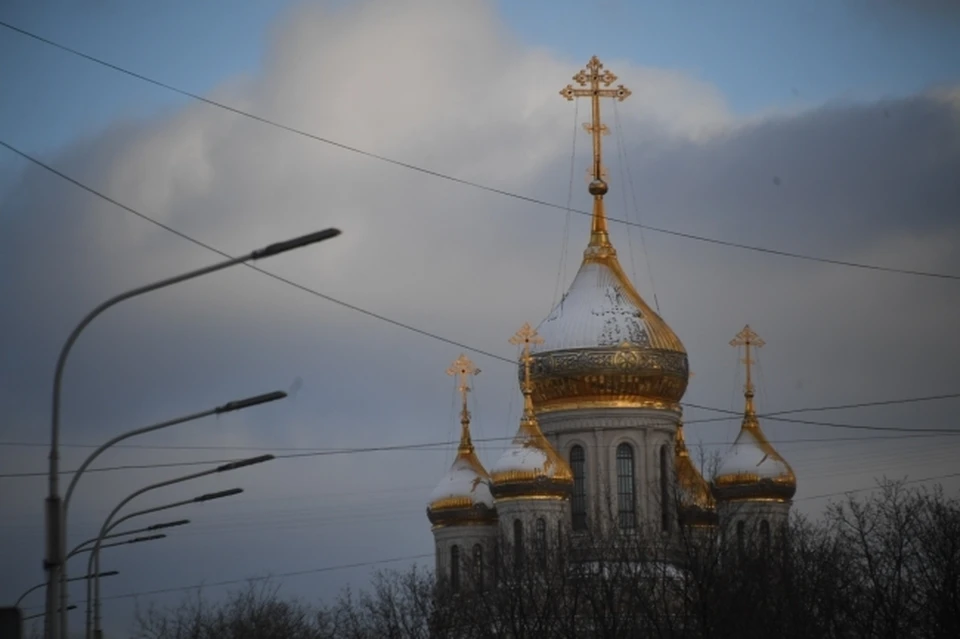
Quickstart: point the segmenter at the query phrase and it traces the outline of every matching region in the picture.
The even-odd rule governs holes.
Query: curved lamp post
[[[24,591],[16,601],[13,607],[18,607],[24,598],[31,593],[46,586],[46,582],[42,582]],[[74,577],[68,581],[88,580],[93,578],[93,576],[88,574],[80,577]],[[120,573],[114,570],[102,573],[98,576],[103,577],[115,576]],[[37,617],[42,616],[43,612],[32,616]]]
[[[64,543],[66,543],[66,531],[69,503],[74,490],[80,478],[93,461],[108,448],[122,441],[130,438],[209,416],[222,414],[245,409],[285,398],[288,394],[280,390],[232,401],[214,408],[169,420],[123,433],[109,440],[90,454],[73,475],[62,502],[62,517],[61,521],[64,533]],[[60,601],[60,610],[65,609],[69,596],[69,591],[65,584],[68,580],[67,561],[69,553],[64,559],[59,575]]]
[[[103,537],[104,540],[128,536],[130,535],[159,530],[189,524],[191,520],[185,519],[153,525],[142,528],[110,534]],[[67,554],[66,559],[67,560],[82,552],[90,552],[94,549],[85,547],[95,543],[99,537],[93,537],[77,545]],[[139,537],[129,540],[109,544],[101,546],[101,548],[111,547],[126,544],[139,543],[149,540],[164,538],[165,534],[153,535],[146,537]]]
[[[52,400],[51,435],[51,446],[49,456],[48,495],[45,501],[46,525],[46,543],[44,568],[48,573],[44,632],[47,639],[67,639],[66,614],[66,598],[59,587],[59,577],[64,565],[66,550],[66,532],[65,511],[59,495],[59,430],[60,396],[64,366],[72,347],[83,330],[102,312],[121,302],[144,294],[225,269],[235,265],[266,258],[303,247],[338,236],[341,232],[333,227],[286,241],[275,243],[242,256],[136,288],[108,299],[89,312],[72,331],[60,351],[55,369]],[[61,615],[56,614],[58,598],[61,602]]]
[[[216,493],[207,494],[185,501],[145,510],[130,514],[113,521],[117,513],[128,503],[137,497],[147,492],[172,485],[215,474],[231,471],[272,460],[276,457],[271,454],[266,454],[221,465],[215,468],[152,484],[138,490],[126,497],[113,509],[104,522],[90,558],[92,569],[88,569],[88,574],[94,574],[93,584],[94,620],[94,636],[101,637],[100,620],[99,582],[95,576],[99,569],[99,551],[103,538],[115,526],[127,520],[137,516],[192,503],[200,503],[241,493],[242,489],[237,488]]]

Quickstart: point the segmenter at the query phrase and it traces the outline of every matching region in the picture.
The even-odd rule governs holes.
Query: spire
[[[461,354],[452,364],[447,371],[448,375],[457,377],[459,391],[462,397],[461,420],[461,437],[458,449],[458,456],[467,456],[473,454],[475,450],[472,441],[469,430],[470,422],[470,415],[467,405],[467,396],[470,390],[469,378],[481,372],[465,354]]]
[[[512,345],[518,345],[523,344],[523,353],[520,360],[524,363],[524,380],[522,386],[522,391],[524,398],[524,414],[523,418],[527,420],[532,419],[534,415],[534,409],[532,399],[533,386],[531,380],[531,367],[533,358],[530,352],[531,344],[542,344],[544,341],[527,322],[523,326],[509,341]]]
[[[766,344],[747,324],[730,342],[730,346],[746,348],[743,361],[746,367],[746,377],[744,389],[745,407],[741,430],[725,460],[721,463],[714,480],[714,493],[719,501],[789,501],[796,492],[796,477],[791,467],[769,442],[761,429],[754,405],[754,386],[752,376],[751,348],[760,348]]]
[[[618,77],[608,70],[603,70],[603,64],[594,55],[583,69],[571,78],[583,88],[575,88],[571,83],[560,91],[560,95],[570,101],[578,97],[589,97],[591,101],[592,122],[584,124],[585,130],[593,135],[593,148],[592,179],[589,185],[589,193],[594,196],[594,200],[590,242],[587,249],[588,253],[614,251],[609,238],[602,196],[608,192],[608,185],[604,179],[605,171],[602,161],[602,151],[601,136],[610,134],[609,128],[601,122],[600,107],[600,97],[611,97],[623,102],[632,92],[621,84],[614,88],[600,88],[609,87]]]
[[[751,347],[760,348],[766,344],[747,324],[730,342],[731,346],[736,347],[743,346],[745,350],[745,357],[741,361],[745,364],[746,376],[744,391],[745,400],[744,427],[759,427],[754,404],[754,387],[751,374],[753,361],[751,357]]]

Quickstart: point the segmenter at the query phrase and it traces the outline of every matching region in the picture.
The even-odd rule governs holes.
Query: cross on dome
[[[573,84],[569,84],[558,93],[570,102],[579,97],[589,97],[591,101],[591,123],[584,123],[584,129],[592,135],[593,147],[592,179],[587,190],[595,197],[590,246],[597,247],[610,248],[605,216],[602,204],[602,197],[609,191],[602,162],[602,152],[601,137],[610,133],[608,126],[601,122],[600,97],[608,97],[622,101],[631,95],[631,91],[621,84],[614,88],[607,88],[617,80],[617,76],[604,68],[597,56],[593,56],[584,68],[571,78],[582,88],[575,88]]]

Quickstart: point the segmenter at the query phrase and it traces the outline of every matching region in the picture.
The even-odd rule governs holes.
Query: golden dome
[[[680,518],[683,523],[695,526],[708,526],[716,524],[716,504],[708,483],[703,477],[691,459],[685,443],[682,424],[678,424],[675,441],[675,467],[680,493]]]
[[[510,341],[515,344],[524,343],[525,380],[523,384],[524,408],[518,431],[511,444],[492,468],[493,494],[497,500],[514,498],[553,499],[566,499],[572,490],[573,476],[569,465],[556,451],[543,434],[534,412],[531,394],[530,367],[533,358],[530,354],[530,345],[539,342],[539,336],[526,324]]]
[[[688,358],[683,344],[662,318],[645,303],[624,273],[607,233],[602,196],[594,197],[594,210],[591,237],[580,268],[568,291],[538,329],[545,342],[534,350],[532,372],[533,400],[538,412],[590,407],[645,407],[678,409],[689,379]]]
[[[460,389],[463,400],[461,415],[461,436],[456,458],[447,474],[432,492],[427,510],[428,518],[435,528],[446,526],[480,523],[494,523],[497,519],[494,500],[491,492],[490,477],[478,458],[470,434],[470,417],[466,401],[468,391],[467,378],[480,372],[465,355],[461,355],[447,373],[460,376]]]
[[[720,466],[713,482],[713,492],[718,501],[789,501],[796,492],[796,477],[791,467],[769,442],[760,428],[754,405],[754,388],[750,373],[751,369],[750,348],[762,347],[765,343],[747,325],[730,344],[736,346],[744,345],[746,349],[745,411],[740,431],[733,445]]]

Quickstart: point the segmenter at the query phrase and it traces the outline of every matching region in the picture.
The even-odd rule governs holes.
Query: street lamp
[[[22,618],[22,621],[26,621],[38,618],[44,615],[46,613],[38,613],[33,615],[27,616]],[[69,611],[76,609],[78,607],[75,605],[70,605],[64,610]],[[45,585],[47,584],[42,584]]]
[[[55,370],[53,388],[48,481],[49,491],[45,503],[46,520],[45,524],[46,542],[44,568],[48,573],[44,633],[47,639],[67,639],[66,610],[58,617],[56,611],[58,599],[61,599],[58,579],[64,564],[66,552],[66,528],[65,515],[59,494],[59,429],[60,395],[64,366],[72,347],[81,333],[96,317],[109,308],[123,301],[160,289],[247,262],[266,258],[336,237],[341,233],[338,229],[330,228],[286,241],[275,243],[236,258],[232,258],[216,264],[136,288],[108,299],[88,313],[72,331],[60,351]],[[64,598],[61,608],[66,608]]]
[[[164,487],[219,473],[232,471],[275,459],[273,454],[266,454],[224,464],[211,469],[156,483],[137,490],[124,499],[113,509],[104,522],[90,558],[93,563],[92,570],[88,568],[88,574],[99,572],[99,550],[104,536],[115,526],[134,517],[191,503],[200,503],[241,493],[242,489],[237,488],[217,493],[206,494],[192,499],[127,515],[113,522],[114,516],[129,502],[144,493]],[[100,637],[100,618],[99,581],[94,577],[93,583],[94,591],[94,630],[95,636]]]
[[[90,454],[73,475],[62,502],[61,510],[62,516],[61,521],[65,544],[66,542],[66,527],[70,500],[77,483],[84,472],[95,459],[106,450],[117,443],[130,438],[212,415],[217,415],[245,409],[285,398],[288,394],[280,390],[232,401],[214,408],[169,420],[121,434],[109,440]],[[68,602],[69,591],[65,585],[68,575],[66,556],[60,571],[60,609],[63,610]]]
[[[42,582],[24,591],[16,601],[13,607],[18,607],[24,598],[31,593],[46,586],[46,582]],[[93,576],[88,574],[83,576],[72,578],[68,581],[88,580],[93,578]],[[98,576],[103,577],[115,576],[120,573],[114,570],[102,573]],[[43,613],[41,613],[34,616],[39,616]]]
[[[184,519],[175,521],[152,525],[143,528],[106,535],[104,540],[164,529],[189,524],[191,520]],[[66,556],[67,561],[74,556],[82,552],[89,552],[93,549],[84,547],[93,544],[97,541],[98,537],[93,537],[77,545]],[[102,548],[111,547],[126,544],[138,543],[149,540],[164,538],[167,536],[162,534],[145,537],[140,537],[122,542],[118,542],[102,546]]]

